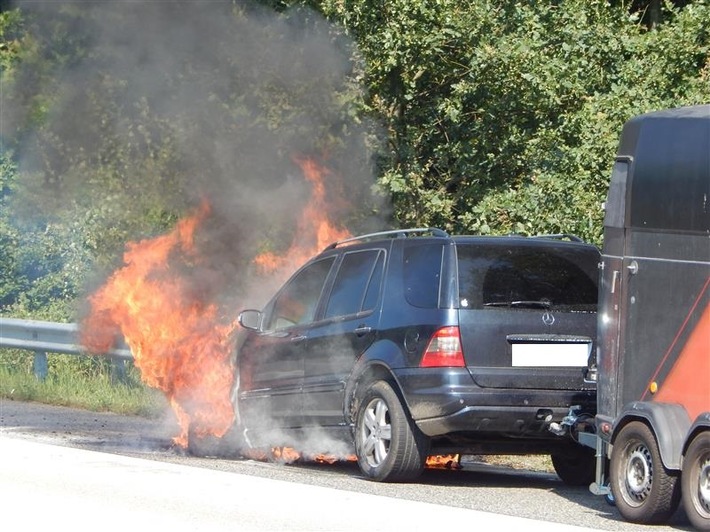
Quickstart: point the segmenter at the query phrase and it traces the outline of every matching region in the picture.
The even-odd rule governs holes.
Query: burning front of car
[[[122,336],[130,348],[145,384],[160,390],[166,395],[178,421],[180,433],[173,438],[176,446],[188,448],[191,438],[223,437],[234,424],[235,414],[232,396],[234,385],[236,311],[218,297],[224,286],[210,285],[209,281],[228,282],[200,251],[201,228],[212,213],[209,203],[206,199],[191,215],[179,221],[171,232],[154,238],[128,244],[124,256],[124,265],[113,273],[106,283],[89,297],[90,310],[82,324],[82,343],[93,352],[105,352]],[[253,257],[254,274],[266,287],[290,274],[293,267],[334,240],[350,235],[330,220],[323,180],[328,171],[312,159],[299,159],[304,179],[312,186],[310,199],[300,218],[295,239],[284,254],[265,252]],[[293,461],[299,457],[298,451],[276,448],[272,455],[282,461]],[[258,450],[247,450],[253,456],[267,456]]]

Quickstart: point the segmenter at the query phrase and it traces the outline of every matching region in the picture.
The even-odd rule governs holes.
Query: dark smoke
[[[157,217],[180,217],[207,199],[212,206],[212,216],[197,237],[211,272],[194,278],[200,290],[209,285],[212,293],[223,292],[224,282],[234,282],[260,247],[286,245],[292,241],[296,217],[309,193],[294,157],[317,157],[331,170],[328,188],[338,209],[335,220],[354,231],[378,228],[382,222],[368,213],[384,213],[381,203],[371,192],[374,182],[370,147],[377,136],[376,128],[359,115],[362,93],[358,84],[353,45],[340,30],[314,12],[301,7],[278,13],[252,3],[228,1],[105,1],[19,2],[39,47],[4,91],[2,135],[19,156],[21,181],[17,211],[47,215],[71,212],[76,220],[88,219],[99,204],[122,212],[112,215],[135,233],[131,238],[147,237],[149,229],[124,221],[139,218],[159,204]],[[39,96],[50,94],[48,101],[38,102]]]

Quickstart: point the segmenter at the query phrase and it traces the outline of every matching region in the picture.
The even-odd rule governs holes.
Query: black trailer
[[[674,513],[681,501],[693,525],[702,531],[710,529],[710,104],[659,111],[634,117],[624,125],[605,207],[604,236],[599,291],[598,336],[598,372],[596,429],[598,449],[597,480],[591,487],[593,492],[609,496],[626,520],[642,523],[663,523]]]

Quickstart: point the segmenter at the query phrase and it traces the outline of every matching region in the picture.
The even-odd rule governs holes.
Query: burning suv
[[[561,480],[578,486],[593,481],[595,462],[593,450],[574,441],[580,426],[567,420],[593,419],[596,409],[594,365],[599,249],[574,237],[451,236],[441,230],[428,228],[375,233],[335,242],[297,271],[262,310],[243,310],[238,319],[244,330],[238,343],[234,400],[237,431],[245,445],[257,448],[287,446],[303,451],[341,455],[354,452],[363,475],[375,481],[407,481],[421,474],[429,455],[449,454],[549,454]]]

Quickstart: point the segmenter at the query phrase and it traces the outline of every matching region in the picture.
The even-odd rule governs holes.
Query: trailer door
[[[619,388],[620,369],[619,364],[624,344],[624,318],[627,299],[624,293],[626,289],[624,262],[626,251],[626,224],[627,184],[631,161],[627,158],[619,158],[614,165],[605,210],[604,250],[602,256],[599,292],[598,334],[598,368],[599,372],[598,393],[598,414],[615,417],[619,408],[617,395]]]

